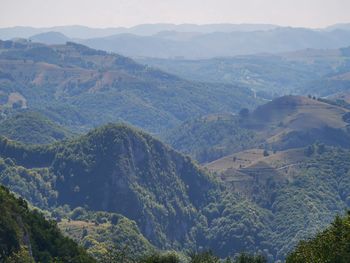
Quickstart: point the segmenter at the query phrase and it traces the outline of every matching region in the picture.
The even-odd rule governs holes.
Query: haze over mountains
[[[92,28],[84,26],[74,25],[76,26],[62,26],[46,28],[24,27],[17,27],[1,28],[0,31],[1,39],[8,40],[15,38],[28,38],[34,35],[50,32],[58,32],[65,35],[70,38],[77,39],[85,39],[99,37],[105,37],[117,34],[132,34],[144,36],[150,36],[164,31],[191,32],[205,33],[220,32],[247,31],[270,30],[279,26],[264,24],[210,24],[206,25],[186,24],[181,24],[177,25],[173,24],[163,24],[143,24],[128,28],[123,27],[115,28]]]
[[[0,29],[0,39],[8,40],[15,38],[29,38],[33,41],[49,44],[63,44],[67,41],[72,41],[84,44],[90,47],[133,57],[175,58],[179,57],[190,58],[206,58],[241,55],[260,53],[272,53],[285,52],[308,48],[333,49],[350,45],[350,28],[348,24],[340,24],[317,30],[313,29],[284,27],[262,24],[222,24],[202,25],[182,24],[178,25],[168,24],[146,24],[128,28],[115,28],[99,29],[80,26],[73,26],[46,28],[32,28],[24,27],[4,28]]]
[[[156,251],[175,250],[171,263],[195,262],[188,252],[211,250],[221,258],[233,257],[244,251],[265,257],[268,262],[280,262],[318,248],[312,247],[295,254],[290,254],[301,240],[310,238],[327,227],[337,214],[344,214],[350,207],[350,33],[347,25],[337,25],[324,29],[285,28],[272,25],[158,25],[143,25],[128,29],[121,28],[95,29],[77,26],[42,29],[16,27],[0,30],[0,41],[0,183],[45,213],[46,217],[56,221],[49,223],[41,216],[31,213],[23,200],[13,198],[4,187],[0,189],[1,206],[7,212],[0,215],[0,247],[5,258],[17,257],[22,253],[35,260],[54,257],[54,251],[61,247],[68,260],[80,256],[74,263],[83,263],[85,259],[100,262],[111,256],[131,257],[130,262],[165,262],[161,260],[142,261],[138,258]],[[70,249],[62,244],[62,233],[75,241]],[[39,248],[36,237],[46,239]],[[46,235],[57,241],[53,246]],[[248,263],[265,262],[253,259]],[[10,238],[14,245],[7,247]],[[304,248],[304,242],[296,248]]]

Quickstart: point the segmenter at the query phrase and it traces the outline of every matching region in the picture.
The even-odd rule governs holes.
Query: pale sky
[[[288,26],[313,27],[322,27],[337,23],[350,22],[350,0],[0,0],[0,27],[21,26],[48,27],[62,25],[84,25],[92,27],[115,27],[124,26],[128,27],[139,24],[150,23],[173,23],[177,24],[186,23],[204,24],[213,23],[267,23]]]

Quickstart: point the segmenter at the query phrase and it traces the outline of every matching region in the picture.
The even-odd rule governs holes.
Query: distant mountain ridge
[[[137,58],[138,62],[158,68],[167,72],[171,72],[183,78],[191,80],[218,83],[241,83],[255,90],[257,95],[270,100],[276,97],[290,94],[301,95],[305,96],[310,94],[324,97],[339,93],[346,92],[349,86],[350,58],[350,47],[344,47],[337,49],[304,49],[290,52],[261,54],[205,59],[188,59],[182,58],[170,59],[148,58]]]
[[[67,37],[63,34],[58,32],[51,31],[49,32],[41,33],[30,37],[29,39],[30,41],[42,43],[50,45],[55,44],[65,44],[65,43],[70,41],[71,39]]]
[[[72,41],[81,43],[93,48],[119,53],[126,56],[140,57],[173,58],[177,57],[192,58],[206,58],[264,53],[287,52],[307,48],[338,48],[350,45],[350,31],[346,25],[338,25],[320,30],[304,28],[283,27],[263,24],[214,24],[204,25],[182,24],[178,25],[168,24],[146,24],[128,28],[114,28],[100,29],[77,26],[45,28],[38,29],[21,27],[0,29],[0,39],[25,38],[31,38],[36,41],[42,41],[47,44],[62,44],[65,36]],[[59,38],[56,33],[63,34]]]
[[[93,28],[85,26],[76,25],[68,26],[61,26],[42,28],[20,26],[14,27],[0,28],[0,39],[5,40],[9,40],[13,38],[28,38],[34,35],[50,32],[58,32],[63,34],[70,38],[84,39],[96,37],[105,37],[116,34],[127,33],[146,36],[149,35],[153,35],[163,31],[194,32],[206,33],[215,32],[247,31],[267,30],[279,27],[275,25],[265,24],[206,24],[202,25],[190,24],[177,24],[157,23],[155,24],[141,24],[128,28],[124,27],[106,28]]]

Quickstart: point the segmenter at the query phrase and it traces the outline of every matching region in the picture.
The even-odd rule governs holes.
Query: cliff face
[[[201,171],[187,158],[179,154],[148,135],[138,132],[126,127],[109,125],[94,131],[79,139],[66,144],[58,149],[52,167],[54,173],[57,177],[56,188],[58,192],[58,202],[62,204],[69,204],[73,206],[87,206],[91,209],[108,211],[120,213],[136,221],[145,235],[157,244],[163,239],[167,239],[179,241],[186,239],[186,235],[193,224],[196,217],[196,210],[207,202],[208,191],[215,186],[205,173]]]
[[[159,141],[146,134],[123,125],[107,125],[76,139],[52,145],[45,155],[46,146],[36,147],[26,147],[9,142],[7,146],[2,146],[3,154],[13,158],[20,164],[26,166],[29,160],[35,160],[35,163],[46,166],[50,172],[48,176],[51,186],[50,190],[57,193],[56,202],[60,205],[68,204],[73,208],[80,206],[96,211],[100,210],[119,213],[131,219],[136,221],[142,233],[157,246],[165,247],[169,244],[183,244],[189,237],[190,230],[195,224],[199,216],[198,210],[207,204],[210,190],[216,189],[215,183],[188,158],[171,149]]]

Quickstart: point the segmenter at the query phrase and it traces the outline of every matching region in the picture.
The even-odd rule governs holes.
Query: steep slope
[[[56,188],[59,193],[59,203],[68,203],[74,206],[88,205],[91,209],[118,212],[136,221],[146,236],[160,245],[167,239],[180,242],[185,240],[195,210],[200,208],[202,203],[206,201],[208,192],[213,186],[209,178],[195,167],[190,160],[185,158],[166,148],[159,142],[144,134],[136,132],[124,127],[108,126],[88,134],[79,141],[69,143],[63,148],[59,149],[52,165],[53,171],[58,177]],[[77,161],[73,156],[80,156]]]
[[[56,218],[71,218],[71,223],[62,220],[61,226],[70,228],[70,230],[63,230],[84,245],[91,244],[88,248],[90,252],[103,251],[104,242],[126,241],[126,245],[131,241],[139,250],[144,243],[142,235],[158,248],[177,249],[216,248],[222,257],[246,250],[253,251],[259,248],[262,238],[261,231],[269,232],[267,213],[250,202],[235,195],[221,193],[220,186],[209,176],[189,159],[176,152],[148,135],[120,125],[108,125],[79,138],[44,146],[25,146],[2,138],[0,145],[0,155],[3,159],[0,174],[1,182],[34,203],[46,209],[53,209],[53,213]],[[127,218],[118,221],[118,226],[110,226],[107,214],[99,216],[101,210],[119,213]],[[228,223],[224,226],[231,226],[230,243],[226,243],[223,237],[225,230],[220,223],[224,221]],[[101,234],[106,232],[119,233],[119,238],[99,237],[95,231]],[[92,220],[96,222],[97,218],[101,226],[95,227],[78,221]],[[73,210],[68,217],[62,211],[67,203]],[[76,236],[83,231],[84,224],[89,234],[83,238]],[[133,225],[134,220],[142,234],[140,239]],[[91,212],[96,214],[96,220],[84,215]],[[93,239],[100,240],[101,245],[94,244]],[[57,204],[64,207],[56,209]],[[249,219],[251,213],[256,215]],[[211,236],[216,240],[214,245]],[[84,212],[84,206],[89,212]],[[263,248],[270,249],[265,244]],[[250,207],[248,212],[245,207]]]
[[[56,203],[61,205],[68,204],[73,208],[81,206],[97,211],[101,210],[119,213],[135,221],[145,236],[159,247],[179,247],[190,240],[189,234],[197,219],[199,209],[209,201],[209,192],[217,188],[214,182],[189,159],[172,150],[150,136],[125,126],[107,125],[79,138],[49,146],[37,147],[31,147],[20,145],[7,140],[2,140],[0,148],[0,156],[13,158],[17,164],[22,165],[39,173],[43,173],[41,177],[47,188],[46,192],[56,191]],[[11,184],[15,182],[7,179],[3,183]],[[24,177],[30,182],[34,179]],[[55,202],[55,198],[48,202]],[[45,191],[39,191],[44,195]]]
[[[175,249],[212,249],[218,254],[223,257],[243,251],[255,251],[262,250],[270,260],[283,259],[298,241],[311,235],[329,223],[336,213],[342,213],[349,205],[349,179],[350,159],[348,150],[332,148],[320,144],[314,145],[312,150],[304,149],[296,149],[264,156],[262,149],[257,153],[259,157],[241,167],[231,167],[223,171],[215,170],[219,182],[200,169],[187,157],[181,155],[150,136],[125,126],[115,125],[107,125],[78,138],[43,146],[27,146],[4,139],[0,140],[0,155],[3,159],[0,166],[0,176],[1,182],[34,203],[52,210],[53,215],[57,218],[62,218],[61,226],[64,231],[89,248],[91,253],[98,254],[104,250],[104,244],[115,241],[123,243],[131,240],[137,249],[147,249],[147,239],[158,248]],[[117,233],[118,239],[107,235],[107,240],[97,234],[108,233]],[[73,210],[66,213],[62,213],[68,203]],[[237,154],[236,162],[241,162],[242,155]],[[248,158],[254,153],[247,153],[244,158]],[[93,240],[100,240],[101,244],[96,244]],[[111,218],[117,213],[117,220]]]
[[[4,117],[0,118],[0,135],[7,137],[7,138],[21,142],[35,144],[45,144],[50,143],[64,139],[69,137],[73,135],[70,131],[56,124],[49,119],[43,115],[37,112],[31,111],[25,111],[17,113],[11,113]]]
[[[223,110],[230,112],[235,111],[242,107],[249,107],[256,105],[257,101],[252,91],[244,87],[222,84],[216,84],[196,83],[183,80],[173,75],[139,64],[128,58],[102,51],[94,50],[81,45],[70,43],[64,45],[48,46],[38,43],[2,41],[0,45],[0,87],[1,107],[37,109],[59,123],[79,129],[85,129],[110,122],[124,121],[156,133],[195,116],[217,112]]]
[[[70,239],[63,236],[54,222],[48,221],[38,212],[29,210],[26,202],[22,199],[18,199],[5,188],[0,185],[0,248],[1,246],[0,257],[1,261],[9,260],[9,262],[35,262],[49,262],[53,261],[82,263],[89,262],[95,262],[85,251]]]

